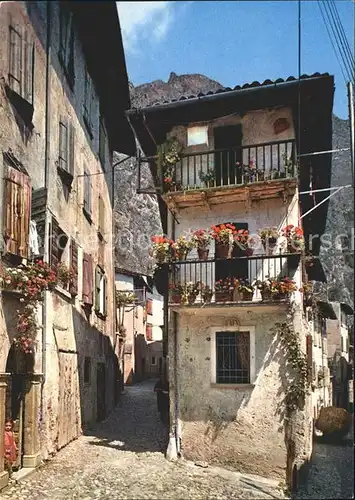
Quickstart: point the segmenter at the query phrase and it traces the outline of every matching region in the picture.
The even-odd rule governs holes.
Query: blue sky
[[[126,2],[117,2],[123,36],[129,80],[135,85],[159,79],[166,81],[173,70],[176,74],[199,73],[218,81],[223,85],[232,87],[245,82],[260,81],[298,75],[298,28],[297,24],[298,4],[296,0],[260,1],[247,0],[243,1],[232,1]],[[317,1],[302,0],[302,48],[301,65],[302,73],[327,72],[334,75],[336,87],[334,113],[343,118],[347,118],[347,96],[345,83],[322,18]],[[337,0],[336,4],[349,42],[353,48],[353,15],[355,3],[351,0]]]

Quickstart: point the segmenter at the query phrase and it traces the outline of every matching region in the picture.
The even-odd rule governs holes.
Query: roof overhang
[[[124,111],[130,108],[130,99],[127,73],[122,38],[116,3],[112,1],[101,2],[97,1],[88,2],[70,1],[65,3],[72,11],[74,15],[74,20],[84,52],[88,68],[100,98],[101,110],[104,116],[111,149],[133,156],[136,152],[136,145],[133,133]]]
[[[318,302],[317,300],[317,305],[320,312],[324,318],[335,320],[337,319],[337,316],[332,306],[329,302],[319,300]]]

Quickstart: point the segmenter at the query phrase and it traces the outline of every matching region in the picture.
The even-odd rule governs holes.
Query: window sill
[[[212,383],[210,384],[211,388],[224,389],[237,389],[242,390],[253,389],[255,386],[255,384],[230,384],[216,383]]]
[[[84,215],[90,224],[92,224],[93,221],[92,220],[91,214],[83,207],[83,211]]]

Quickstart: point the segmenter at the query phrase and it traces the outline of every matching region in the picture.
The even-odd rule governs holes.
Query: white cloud
[[[148,37],[160,41],[166,36],[173,20],[173,4],[176,2],[160,1],[150,1],[144,2],[138,1],[136,2],[122,1],[117,3],[124,44],[126,50],[135,51],[138,39],[142,37]]]

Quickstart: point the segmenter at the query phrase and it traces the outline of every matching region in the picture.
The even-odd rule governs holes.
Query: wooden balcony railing
[[[275,279],[289,278],[293,280],[300,261],[300,254],[280,254],[270,256],[258,255],[225,259],[192,260],[175,262],[167,264],[170,270],[169,277],[169,304],[193,304],[227,302],[238,302],[246,299],[237,290],[229,289],[225,286],[228,279],[231,283],[236,279],[252,286],[252,293],[248,300],[253,301],[267,300],[266,295],[262,296],[261,292],[255,284],[256,281],[263,282],[268,278]],[[267,299],[272,301],[272,296]]]
[[[190,154],[184,154],[176,164],[171,168],[161,172],[161,176],[157,181],[163,192],[179,192],[188,190],[212,188],[224,186],[236,186],[265,181],[294,178],[297,176],[295,140],[289,140],[247,145],[227,150],[215,150]]]

